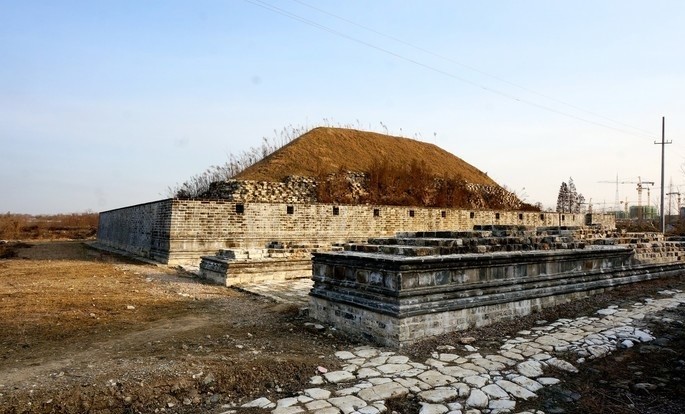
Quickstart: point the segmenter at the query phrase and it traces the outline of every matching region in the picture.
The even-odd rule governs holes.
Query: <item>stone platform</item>
[[[221,249],[216,256],[202,256],[199,268],[199,276],[214,283],[231,286],[260,283],[274,281],[285,281],[311,277],[311,253],[324,250],[341,249],[335,246],[302,245],[292,246],[285,246],[279,243],[272,243],[265,248],[245,250],[233,249]]]
[[[217,284],[228,286],[242,285],[248,283],[259,283],[277,280],[281,281],[305,278],[311,271],[311,259],[302,259],[298,260],[288,259],[239,260],[227,259],[220,256],[211,256],[203,257],[200,266],[200,277]]]
[[[417,341],[426,337],[488,324],[494,321],[528,314],[544,307],[553,306],[616,286],[677,274],[685,269],[682,259],[683,243],[659,241],[657,237],[630,238],[636,243],[619,245],[609,239],[598,239],[590,246],[561,229],[537,231],[526,229],[493,229],[493,231],[400,233],[396,238],[371,238],[368,244],[349,244],[342,253],[314,253],[313,266],[314,286],[310,294],[310,316],[382,345],[397,347]]]

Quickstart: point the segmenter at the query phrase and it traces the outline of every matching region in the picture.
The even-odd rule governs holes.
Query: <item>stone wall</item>
[[[100,229],[97,240],[102,244],[170,264],[199,264],[201,256],[212,255],[223,249],[262,249],[274,241],[289,247],[325,246],[352,241],[365,241],[371,236],[392,236],[401,231],[419,231],[470,230],[477,225],[513,225],[534,227],[549,226],[584,226],[585,215],[530,212],[450,209],[360,205],[261,203],[246,203],[223,200],[190,200],[172,199],[107,211],[100,214]]]
[[[228,180],[211,183],[209,190],[201,197],[208,199],[216,199],[247,203],[257,202],[264,203],[292,203],[296,204],[315,203],[317,199],[316,186],[316,179],[309,177],[294,177],[289,177],[283,182],[252,181],[250,180]]]
[[[169,258],[171,227],[171,221],[174,204],[174,200],[168,199],[123,208],[100,213],[97,235],[98,242],[107,247],[125,251],[138,256],[145,257],[161,262],[166,263]]]
[[[546,250],[522,250],[518,242],[529,234],[499,237],[445,233],[431,234],[409,234],[405,240],[394,238],[370,240],[368,245],[348,245],[343,253],[315,253],[313,261],[314,286],[310,294],[310,315],[349,333],[383,345],[398,347],[435,335],[486,325],[495,321],[525,315],[547,306],[551,306],[620,285],[680,274],[685,270],[685,242],[657,242],[641,247],[625,245],[585,246],[583,242],[564,241],[565,236],[556,236],[559,240],[549,240],[551,236],[539,235],[538,249],[547,244]],[[489,249],[482,249],[483,253],[454,253],[462,250],[473,251],[464,243],[474,241]]]
[[[613,214],[589,213],[586,217],[587,224],[592,224],[601,227],[605,229],[615,229],[616,226],[615,217]]]
[[[282,182],[253,181],[249,180],[237,180],[233,179],[211,183],[208,191],[199,197],[203,199],[215,199],[239,202],[313,204],[319,201],[317,191],[318,184],[316,179],[312,177],[289,176]],[[475,209],[486,209],[490,203],[496,200],[497,205],[513,210],[521,208],[522,204],[515,194],[497,186],[492,186],[470,183],[466,183],[465,188],[469,194],[468,203]],[[363,204],[362,199],[367,193],[367,177],[364,173],[348,171],[341,178],[335,174],[329,176],[328,180],[344,180],[350,193],[346,203],[352,205]]]
[[[522,204],[521,200],[512,192],[510,192],[500,187],[490,186],[481,184],[467,183],[466,187],[471,193],[469,200],[470,204],[473,208],[482,209],[486,208],[487,204],[486,198],[498,200],[500,206],[507,206],[513,209],[517,209],[521,208]]]

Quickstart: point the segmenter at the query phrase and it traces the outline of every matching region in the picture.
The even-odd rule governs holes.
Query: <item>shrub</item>
[[[98,223],[98,214],[90,212],[52,215],[40,215],[36,216],[8,213],[0,215],[0,239],[14,240],[21,239],[84,239],[93,237],[96,235]]]

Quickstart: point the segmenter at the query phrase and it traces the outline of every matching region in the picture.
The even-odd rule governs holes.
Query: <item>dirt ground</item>
[[[132,261],[88,248],[81,242],[52,241],[20,246],[6,259],[0,259],[0,413],[220,413],[232,405],[265,395],[275,399],[285,397],[305,388],[319,366],[334,369],[339,366],[333,352],[356,345],[349,339],[328,331],[307,330],[297,308],[224,287],[203,284],[180,271]],[[584,364],[580,374],[565,377],[561,386],[547,389],[537,400],[531,400],[525,408],[540,408],[547,412],[666,413],[685,412],[683,380],[685,342],[683,333],[684,309],[673,310],[667,322],[657,319],[644,321],[659,337],[655,344],[637,346],[604,359]],[[667,288],[685,289],[682,277],[634,285],[525,317],[479,329],[426,340],[402,351],[417,361],[423,361],[437,345],[455,343],[465,336],[473,337],[482,352],[498,349],[503,337],[547,320],[589,314],[609,304],[628,304]],[[417,414],[419,405],[409,397],[387,403],[390,408],[401,414]],[[635,389],[635,383],[652,382],[654,389]]]
[[[347,345],[344,339],[306,330],[297,308],[277,304],[262,298],[223,287],[203,284],[176,270],[133,262],[88,248],[81,242],[32,242],[30,247],[18,248],[16,257],[0,261],[0,413],[116,413],[164,411],[174,413],[209,413],[221,410],[221,405],[242,402],[254,396],[284,397],[304,387],[319,365],[332,369],[339,363],[332,356],[337,347]]]

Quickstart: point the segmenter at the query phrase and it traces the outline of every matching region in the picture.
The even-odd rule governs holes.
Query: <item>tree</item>
[[[568,213],[575,213],[577,205],[578,199],[578,195],[576,187],[573,181],[572,177],[569,177],[568,186],[569,193],[568,202]]]
[[[569,188],[566,182],[562,182],[559,191],[557,201],[557,206],[556,211],[563,213],[567,211],[569,204],[570,195]]]
[[[558,195],[556,211],[562,213],[581,213],[581,205],[584,204],[585,200],[584,196],[578,192],[571,176],[568,183],[562,182]]]

